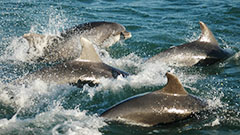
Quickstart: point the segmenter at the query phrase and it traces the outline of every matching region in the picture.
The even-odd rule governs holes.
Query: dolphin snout
[[[124,38],[125,40],[132,37],[131,32],[126,31],[122,31],[124,32],[121,32],[121,34]]]

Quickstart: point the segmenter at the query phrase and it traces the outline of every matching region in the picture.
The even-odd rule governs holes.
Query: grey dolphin
[[[110,66],[102,62],[95,50],[91,42],[86,39],[82,37],[81,39],[80,37],[80,42],[82,46],[82,52],[80,58],[77,59],[72,61],[60,63],[50,67],[46,67],[39,70],[35,72],[29,74],[15,81],[14,83],[20,84],[33,81],[37,79],[39,79],[45,82],[51,83],[64,84],[72,84],[76,85],[80,87],[84,84],[86,83],[91,84],[95,84],[99,83],[99,79],[103,77],[108,78],[117,78],[120,74],[124,77],[128,76],[128,73],[125,72]]]
[[[165,124],[170,123],[187,118],[189,115],[199,112],[203,110],[207,107],[207,103],[199,98],[190,94],[185,90],[180,82],[177,77],[170,73],[166,73],[167,79],[168,77],[168,82],[166,86],[160,90],[155,91],[150,93],[138,95],[128,99],[122,102],[111,107],[101,114],[100,116],[104,117],[110,120],[114,120],[121,121],[132,124],[135,124],[143,126],[153,126],[159,124]]]
[[[91,23],[87,23],[78,25],[66,30],[65,32],[61,33],[61,36],[65,38],[70,37],[77,35],[80,35],[97,45],[104,47],[109,47],[121,39],[119,38],[127,39],[131,37],[131,33],[125,30],[127,29],[122,25],[117,23],[109,22],[89,22]]]
[[[125,30],[127,29],[122,25],[117,23],[109,22],[91,22],[89,23],[81,24],[68,29],[61,33],[60,36],[43,35],[32,33],[24,34],[23,37],[24,38],[28,41],[29,45],[29,51],[27,52],[34,52],[36,56],[36,57],[33,58],[36,59],[40,62],[40,61],[47,62],[54,62],[60,60],[72,60],[79,57],[80,56],[81,48],[78,43],[78,38],[83,37],[90,41],[94,44],[101,47],[108,47],[112,45],[121,39],[127,39],[131,37],[131,33]]]
[[[201,34],[200,38],[198,40],[178,46],[173,47],[162,52],[154,56],[148,60],[146,61],[149,62],[153,62],[160,61],[165,63],[169,65],[178,66],[190,66],[197,65],[201,66],[210,65],[228,58],[232,55],[231,53],[223,49],[219,46],[217,41],[209,28],[202,22],[200,22]]]

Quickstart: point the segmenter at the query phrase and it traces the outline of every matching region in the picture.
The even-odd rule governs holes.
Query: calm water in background
[[[13,0],[8,1],[0,0],[0,7],[0,85],[0,134],[107,134],[105,135],[128,134],[135,135],[144,134],[175,134],[179,133],[192,135],[201,134],[240,134],[240,64],[239,60],[240,40],[240,2],[237,0],[225,0],[227,1],[215,0],[188,1],[180,0],[176,1],[140,0],[135,1],[127,0],[118,1],[110,0],[87,0],[57,1]],[[82,89],[67,85],[61,85],[47,84],[37,79],[30,87],[18,86],[10,86],[6,83],[33,70],[36,70],[47,65],[42,65],[27,60],[28,56],[26,52],[27,48],[27,44],[21,37],[24,33],[35,32],[33,33],[56,35],[66,28],[82,23],[92,21],[111,21],[121,23],[132,33],[133,37],[126,41],[118,43],[107,50],[106,55],[102,56],[104,62],[134,74],[127,78],[119,78],[116,80],[103,79],[100,86],[93,88],[86,86]],[[173,71],[179,78],[188,92],[207,100],[213,109],[210,112],[201,114],[197,117],[166,125],[161,125],[154,127],[146,128],[118,123],[107,123],[96,115],[110,106],[128,97],[145,92],[153,91],[162,88],[166,83],[166,79],[164,75],[168,71]],[[192,41],[197,39],[200,33],[199,21],[204,21],[213,32],[221,47],[231,50],[235,53],[234,57],[221,63],[208,67],[184,68],[173,68],[160,63],[159,64],[145,65],[143,61],[152,56],[170,47]]]

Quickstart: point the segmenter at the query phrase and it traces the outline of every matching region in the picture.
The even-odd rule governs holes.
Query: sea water
[[[0,5],[0,99],[0,135],[13,134],[51,134],[56,135],[60,134],[79,135],[132,135],[147,134],[151,135],[166,134],[186,134],[190,135],[217,134],[240,134],[240,71],[239,52],[240,46],[240,1],[236,0],[203,0],[197,1],[147,0],[124,0],[120,1],[114,0],[68,0],[64,1],[50,0],[11,0],[7,1],[1,0]],[[119,23],[125,26],[128,31],[132,33],[132,38],[118,43],[108,49],[96,50],[105,54],[101,57],[104,62],[112,66],[131,73],[132,75],[126,78],[108,79],[103,78],[100,85],[96,87],[90,87],[86,85],[81,89],[67,84],[61,85],[47,83],[42,80],[35,80],[27,86],[21,85],[12,85],[8,83],[15,79],[48,65],[42,65],[30,59],[39,55],[37,52],[29,52],[28,44],[21,36],[26,33],[35,33],[47,35],[59,35],[61,31],[75,25],[93,21],[110,21]],[[125,99],[135,95],[160,89],[167,83],[165,73],[169,71],[177,75],[188,92],[206,100],[209,104],[211,109],[206,113],[200,114],[196,117],[170,124],[151,127],[143,127],[113,122],[107,122],[98,115],[111,106]],[[198,39],[200,32],[199,21],[203,21],[212,31],[221,47],[232,51],[236,54],[231,58],[225,61],[209,67],[202,67],[184,68],[170,67],[162,63],[144,64],[145,60],[168,48]]]

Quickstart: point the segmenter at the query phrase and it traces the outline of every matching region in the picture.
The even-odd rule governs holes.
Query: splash
[[[72,95],[72,93],[80,90],[75,87],[68,85],[63,85],[49,84],[40,80],[35,80],[27,86],[23,85],[15,85],[5,84],[1,85],[0,104],[5,104],[6,106],[14,108],[17,112],[8,120],[7,118],[0,119],[0,126],[1,134],[8,134],[17,132],[20,134],[28,133],[41,134],[77,134],[81,132],[84,135],[93,134],[99,135],[101,134],[98,129],[106,125],[102,119],[95,114],[87,115],[87,111],[81,108],[81,102],[78,103],[79,105],[73,109],[64,108],[61,104],[65,102],[67,97]],[[24,118],[29,115],[32,117]],[[45,130],[39,130],[39,128],[43,129]],[[90,100],[87,101],[91,102]]]
[[[44,47],[47,46],[47,38],[38,43],[34,49],[29,46],[28,42],[21,36],[19,37],[8,37],[12,39],[11,40],[10,44],[8,45],[4,54],[1,58],[3,60],[12,60],[17,61],[34,63],[36,59],[44,53]],[[33,33],[45,35],[48,37],[60,35],[61,31],[62,31],[67,27],[68,27],[67,23],[67,19],[63,12],[58,10],[53,7],[51,7],[46,11],[47,17],[44,19],[38,20],[41,18],[35,18],[33,17],[34,20],[29,27],[30,28],[29,32],[24,33]],[[43,24],[47,24],[48,25],[43,25]]]
[[[204,125],[205,126],[209,126],[213,127],[219,125],[220,125],[220,121],[219,118],[216,118],[215,120],[211,122]]]
[[[117,60],[114,62],[112,58],[111,63],[117,63],[119,67],[123,66],[123,67],[129,64],[131,66],[135,66],[140,70],[137,74],[131,75],[126,78],[119,76],[115,79],[109,79],[103,78],[99,81],[101,81],[100,86],[101,87],[104,89],[118,90],[122,88],[127,85],[131,87],[132,88],[140,88],[144,86],[148,86],[153,85],[157,86],[158,85],[162,85],[166,83],[166,77],[164,77],[165,74],[169,69],[170,68],[162,64],[150,64],[146,65],[139,63],[135,63],[135,61],[130,59],[133,57],[129,57],[129,59],[126,59],[126,57]]]
[[[50,108],[50,110],[42,113],[40,113],[33,118],[30,118],[22,120],[23,119],[17,118],[16,118],[15,114],[14,117],[9,120],[3,119],[0,120],[1,122],[0,128],[1,130],[1,134],[14,133],[18,132],[18,134],[27,134],[31,133],[36,134],[52,134],[56,135],[61,134],[77,134],[81,133],[83,135],[93,134],[94,135],[101,135],[101,134],[98,129],[106,125],[103,121],[103,119],[99,118],[95,115],[91,115],[91,116],[86,114],[86,111],[79,111],[79,109],[66,110],[60,106],[58,105],[53,108]],[[39,128],[50,129],[48,130],[39,130]]]
[[[41,80],[37,79],[26,86],[27,85],[18,85],[6,84],[2,85],[0,97],[3,97],[0,99],[1,103],[2,103],[6,104],[15,108],[30,109],[34,110],[34,108],[36,109],[46,103],[48,103],[48,104],[53,100],[64,95],[67,95],[69,91],[63,91],[66,89],[71,89],[71,86],[67,85],[63,85],[49,84]]]
[[[29,47],[27,41],[25,40],[21,37],[15,37],[10,44],[6,49],[5,54],[2,56],[1,57],[2,60],[11,60],[24,62],[27,61],[33,57],[32,55],[28,55],[28,52],[27,54]]]

